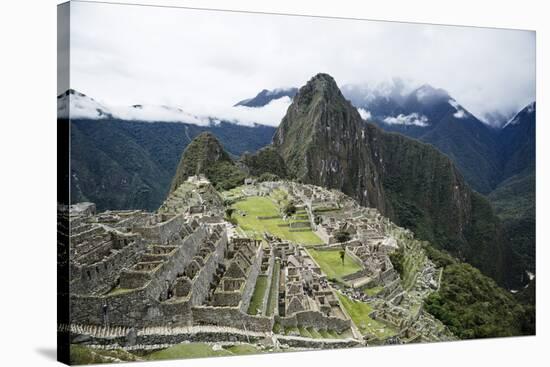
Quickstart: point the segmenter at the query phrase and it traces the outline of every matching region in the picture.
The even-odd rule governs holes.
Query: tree
[[[235,210],[234,208],[230,207],[228,208],[226,208],[225,213],[227,218],[231,218]]]
[[[344,250],[340,250],[339,254],[342,262],[342,265],[344,265],[345,253],[345,251]]]
[[[351,239],[351,235],[348,231],[340,229],[334,235],[335,238],[337,242],[342,243],[349,241]]]
[[[297,209],[293,202],[289,202],[285,207],[284,209],[284,213],[288,216],[295,214]]]

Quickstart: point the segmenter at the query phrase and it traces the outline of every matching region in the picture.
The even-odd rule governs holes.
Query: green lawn
[[[371,334],[381,339],[387,338],[396,334],[396,331],[391,327],[379,321],[371,319],[369,316],[373,309],[369,304],[362,302],[352,300],[338,292],[336,292],[342,304],[362,334]]]
[[[253,345],[247,344],[235,344],[237,345],[230,346],[226,348],[225,349],[235,355],[242,355],[251,354],[262,353],[262,350]]]
[[[383,286],[378,286],[370,288],[364,287],[362,290],[364,293],[371,297],[376,295],[385,288],[381,287]]]
[[[262,302],[266,291],[267,285],[267,276],[261,275],[257,277],[254,293],[252,297],[250,303],[248,310],[248,314],[255,315],[261,313]]]
[[[113,289],[106,294],[108,296],[113,296],[128,293],[136,290],[134,289],[130,289],[117,287]]]
[[[153,352],[145,357],[149,360],[177,359],[182,358],[193,358],[217,356],[223,356],[234,355],[230,351],[223,349],[216,351],[213,350],[211,345],[203,343],[183,343],[185,344],[180,344],[161,350]]]
[[[250,197],[237,202],[231,206],[237,210],[233,215],[239,226],[246,234],[260,239],[265,231],[283,239],[306,245],[322,244],[322,240],[314,233],[310,230],[299,232],[290,232],[289,226],[279,226],[289,224],[289,222],[284,222],[282,218],[268,219],[259,219],[256,217],[277,216],[280,214],[278,205],[268,197]],[[244,212],[247,215],[243,216]]]
[[[363,268],[355,260],[346,254],[344,258],[344,263],[343,265],[340,256],[340,251],[339,249],[323,251],[318,251],[314,249],[308,249],[310,256],[318,263],[322,270],[329,278],[333,278],[341,281],[343,277],[361,270]]]
[[[110,363],[116,362],[117,360],[126,361],[141,361],[142,359],[132,353],[122,350],[108,350],[94,349],[84,346],[74,344],[70,346],[70,358],[71,364],[76,365]]]

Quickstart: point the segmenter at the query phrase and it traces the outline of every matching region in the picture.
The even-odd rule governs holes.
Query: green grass
[[[370,288],[364,287],[362,290],[364,293],[371,297],[376,295],[385,288],[381,287],[383,286],[378,286]]]
[[[312,334],[305,328],[304,327],[300,327],[298,328],[300,335],[300,336],[309,338],[313,338]]]
[[[335,335],[327,330],[319,330],[318,333],[324,338],[331,339],[335,338]]]
[[[257,277],[254,293],[252,297],[250,303],[248,310],[248,314],[255,315],[261,313],[262,303],[267,287],[267,276],[261,275]]]
[[[274,264],[273,270],[272,281],[270,287],[268,299],[267,315],[270,316],[274,313],[275,308],[278,301],[278,290],[280,271],[280,262],[278,259]]]
[[[316,339],[323,338],[323,337],[320,333],[320,332],[315,329],[311,327],[306,328],[308,332],[309,332],[312,337]]]
[[[233,215],[239,226],[246,234],[260,239],[265,231],[277,237],[304,245],[309,245],[322,244],[322,240],[314,233],[310,230],[301,232],[290,232],[288,226],[282,226],[290,223],[289,221],[285,222],[281,218],[260,220],[256,217],[277,216],[280,214],[279,208],[276,203],[267,197],[249,197],[232,205],[237,210]],[[242,216],[241,213],[246,213],[246,216]]]
[[[153,352],[146,356],[146,359],[151,360],[176,359],[185,358],[197,358],[201,357],[224,356],[233,355],[233,353],[224,349],[218,351],[214,351],[211,345],[203,343],[183,343],[185,344],[180,344],[161,350]]]
[[[284,330],[285,335],[300,335],[300,331],[299,328],[295,327],[285,327]]]
[[[371,334],[381,339],[387,338],[396,334],[396,331],[391,327],[379,321],[371,319],[369,316],[373,309],[369,304],[362,302],[352,300],[338,292],[337,293],[340,301],[355,324],[363,335],[367,334]]]
[[[280,207],[283,207],[288,204],[288,195],[286,191],[279,189],[274,189],[270,194],[271,197],[278,203]]]
[[[242,355],[253,354],[262,353],[263,351],[255,346],[254,345],[246,344],[235,344],[237,345],[230,346],[224,349],[235,355]]]
[[[135,290],[136,289],[132,289],[124,288],[117,287],[113,289],[106,294],[108,296],[113,296],[128,293]]]
[[[126,361],[141,361],[142,359],[130,353],[123,350],[106,350],[94,349],[79,345],[70,345],[70,358],[71,364],[78,365],[108,363],[113,363],[117,360]],[[117,359],[115,361],[111,358]]]
[[[344,263],[343,265],[340,256],[340,249],[334,250],[319,251],[312,249],[308,249],[310,256],[318,263],[322,270],[329,278],[333,278],[342,281],[342,277],[359,271],[363,268],[355,260],[346,254],[344,258]]]

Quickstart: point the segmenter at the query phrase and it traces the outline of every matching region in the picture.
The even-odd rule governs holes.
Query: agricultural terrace
[[[369,316],[373,309],[368,303],[352,300],[339,292],[337,292],[338,297],[342,305],[362,334],[368,336],[373,336],[379,339],[384,339],[396,335],[395,329],[384,323],[373,319]]]
[[[354,259],[346,254],[345,254],[343,264],[340,255],[340,249],[328,250],[316,250],[311,248],[307,250],[312,258],[316,261],[328,278],[334,279],[338,281],[342,281],[342,278],[347,275],[352,274],[358,271],[362,270],[362,266]]]
[[[248,236],[261,239],[265,231],[282,239],[287,240],[304,245],[314,245],[323,243],[321,239],[310,229],[304,228],[297,230],[291,230],[290,224],[304,219],[291,219],[283,220],[281,214],[281,208],[276,202],[275,198],[268,196],[251,196],[235,202],[232,206],[236,211],[231,215],[237,223],[239,228]],[[299,217],[304,213],[297,213]]]

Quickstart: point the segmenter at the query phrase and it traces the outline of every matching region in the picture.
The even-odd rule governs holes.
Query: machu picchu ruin
[[[341,192],[285,180],[260,182],[248,179],[244,185],[219,193],[204,175],[191,176],[171,193],[156,212],[137,210],[114,210],[97,213],[94,203],[80,203],[70,206],[70,325],[59,325],[59,332],[69,333],[73,344],[97,352],[116,350],[138,356],[188,343],[207,344],[221,349],[251,344],[258,352],[349,347],[456,339],[445,326],[423,309],[423,300],[439,287],[441,272],[425,255],[422,246],[411,231],[399,227],[381,215],[377,209],[364,207]],[[392,263],[391,255],[399,251],[404,259],[400,275]],[[285,209],[290,205],[295,209],[291,214]],[[341,232],[347,234],[342,242]]]

